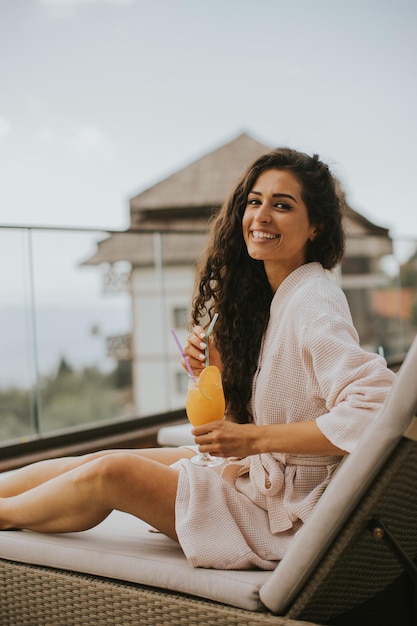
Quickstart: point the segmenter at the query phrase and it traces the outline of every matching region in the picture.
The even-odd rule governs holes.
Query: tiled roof
[[[131,212],[137,212],[167,209],[181,209],[207,207],[215,207],[222,204],[235,182],[239,178],[246,167],[256,158],[271,148],[259,142],[246,134],[241,134],[236,138],[203,156],[160,182],[145,190],[131,199],[130,204]]]

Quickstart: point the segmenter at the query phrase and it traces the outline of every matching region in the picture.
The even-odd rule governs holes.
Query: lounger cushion
[[[26,563],[91,574],[190,594],[249,610],[258,610],[262,607],[258,591],[272,573],[263,571],[233,571],[194,569],[187,562],[178,544],[161,534],[152,532],[148,525],[132,516],[114,511],[105,521],[95,528],[85,532],[49,535],[26,531],[0,531],[0,558]]]
[[[173,446],[194,445],[195,443],[194,439],[191,433],[192,426],[188,423],[172,426],[166,426],[159,429],[157,439],[159,446]]]

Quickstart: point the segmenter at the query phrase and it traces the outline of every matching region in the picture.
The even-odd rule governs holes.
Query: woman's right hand
[[[188,335],[186,346],[183,348],[188,360],[193,371],[197,377],[206,366],[206,334],[204,328],[198,325],[193,327],[192,333]],[[210,365],[216,365],[221,372],[222,369],[220,355],[215,345],[212,335],[209,339],[209,361]],[[187,370],[184,360],[182,360],[182,366]]]

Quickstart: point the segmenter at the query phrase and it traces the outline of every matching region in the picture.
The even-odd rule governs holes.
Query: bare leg
[[[10,497],[24,492],[93,460],[105,456],[126,452],[157,461],[165,465],[170,465],[181,458],[190,458],[194,454],[190,449],[184,448],[152,448],[148,449],[107,450],[76,457],[66,457],[42,461],[26,466],[11,473],[0,474],[0,497]]]
[[[139,517],[173,539],[177,539],[175,529],[175,501],[178,478],[178,471],[161,463],[131,452],[115,452],[111,454],[99,456],[42,484],[19,495],[0,499],[0,529],[23,528],[47,533],[80,531],[93,527],[106,518],[113,509],[123,511]]]

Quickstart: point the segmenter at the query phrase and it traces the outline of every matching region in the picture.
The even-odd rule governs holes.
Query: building
[[[114,234],[99,243],[96,253],[83,264],[103,266],[107,285],[121,284],[132,293],[132,337],[111,339],[118,348],[116,353],[132,360],[135,408],[137,415],[146,415],[178,408],[184,405],[186,377],[179,363],[178,351],[168,330],[174,327],[181,340],[185,343],[194,279],[195,262],[204,246],[208,220],[223,202],[233,185],[247,165],[260,155],[270,149],[245,133],[212,151],[130,199],[130,227],[126,232]],[[378,265],[382,257],[392,253],[392,243],[387,229],[374,225],[356,212],[345,202],[345,227],[347,235],[347,251],[339,275],[342,288],[346,291],[359,332],[371,349],[382,341],[373,331],[371,306],[368,293],[370,287],[382,286],[388,281]],[[128,273],[119,271],[128,262]]]

